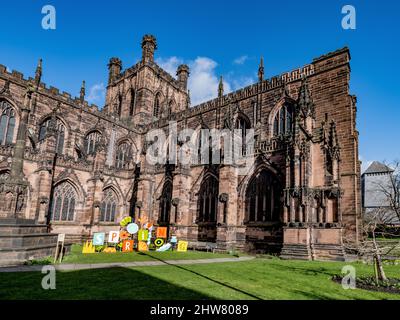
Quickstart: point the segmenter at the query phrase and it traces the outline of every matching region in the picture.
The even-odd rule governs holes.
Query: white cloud
[[[175,76],[178,65],[186,63],[190,69],[190,75],[188,83],[188,89],[190,90],[191,102],[192,106],[194,106],[217,97],[219,81],[219,75],[217,72],[218,63],[212,59],[207,57],[198,57],[194,60],[185,60],[175,56],[167,58],[161,58],[155,59],[158,65],[173,76]],[[224,76],[223,75],[224,94],[231,92],[232,90],[236,90],[256,82],[256,78],[243,76],[237,77],[231,72]],[[246,61],[247,55],[245,58],[241,58]]]
[[[215,70],[218,64],[213,60],[209,58],[205,57],[198,57],[189,64],[191,71],[188,84],[191,94],[191,101],[193,106],[205,101],[210,100],[216,97],[218,92],[219,78]],[[232,91],[232,85],[225,80],[223,81],[224,87],[224,94]]]
[[[234,60],[233,63],[239,65],[243,65],[246,61],[247,59],[248,61],[248,57],[247,55],[243,55],[239,57]]]
[[[180,64],[183,64],[183,60],[175,56],[173,56],[169,58],[158,58],[156,59],[156,63],[163,69],[168,72],[171,76],[175,77],[177,68]]]
[[[103,83],[99,83],[92,86],[91,86],[89,90],[89,94],[87,98],[88,102],[91,103],[95,104],[100,105],[104,104],[105,99],[106,89]]]

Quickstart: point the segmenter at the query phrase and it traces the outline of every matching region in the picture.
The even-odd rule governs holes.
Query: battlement
[[[79,97],[73,97],[70,93],[63,91],[61,92],[57,87],[51,86],[47,86],[47,84],[43,82],[39,82],[39,93],[43,93],[63,102],[73,105],[77,108],[81,103]],[[0,75],[5,75],[8,79],[13,81],[21,85],[26,85],[33,82],[34,78],[31,77],[25,78],[23,73],[20,72],[13,69],[10,73],[4,65],[0,64]],[[82,105],[92,111],[96,110],[98,111],[100,110],[98,106],[94,104],[90,104],[85,100]]]

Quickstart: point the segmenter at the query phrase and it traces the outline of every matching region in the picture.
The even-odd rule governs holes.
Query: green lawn
[[[126,253],[122,252],[112,253],[104,253],[82,254],[82,246],[78,245],[73,245],[69,254],[64,257],[62,263],[66,264],[75,263],[90,264],[97,263],[143,261],[154,261],[155,259],[168,260],[176,260],[199,259],[211,258],[232,257],[232,255],[226,254],[220,254],[209,252],[194,251],[180,252],[174,251],[158,252],[154,251],[142,252],[132,252]]]
[[[345,290],[338,284],[331,280],[332,275],[341,273],[341,268],[347,263],[333,262],[316,262],[257,258],[251,261],[177,266],[173,265],[127,268],[119,268],[57,272],[56,290],[43,290],[40,285],[43,276],[40,272],[20,273],[0,273],[0,299],[400,299],[400,295],[389,294],[362,290]],[[373,270],[371,266],[358,263],[352,263],[356,268],[357,276],[371,274]],[[389,277],[400,277],[400,266],[391,265],[385,267],[386,272]]]

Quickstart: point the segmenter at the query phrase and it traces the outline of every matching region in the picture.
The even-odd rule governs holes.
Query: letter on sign
[[[133,251],[133,247],[134,241],[132,240],[124,240],[123,243],[122,251],[125,252],[131,252]]]
[[[167,228],[165,227],[158,227],[156,233],[156,237],[159,238],[167,238]]]
[[[109,234],[108,239],[108,243],[118,243],[119,241],[119,231],[110,231]]]
[[[187,241],[180,241],[178,242],[177,251],[180,252],[185,252],[187,251],[188,243]]]
[[[103,245],[104,243],[105,237],[105,233],[94,233],[93,238],[93,245]]]
[[[140,229],[138,233],[138,240],[141,241],[147,241],[148,239],[148,230],[144,229]]]

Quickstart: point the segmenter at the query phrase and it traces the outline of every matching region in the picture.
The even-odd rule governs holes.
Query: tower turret
[[[109,77],[108,82],[109,84],[113,82],[120,73],[122,68],[122,62],[119,58],[115,57],[112,57],[109,62],[108,66],[109,70]]]
[[[224,93],[223,77],[221,75],[220,78],[218,88],[218,97],[222,97]]]
[[[187,65],[183,64],[178,67],[176,75],[177,75],[181,88],[186,91],[187,89],[187,85],[188,79],[190,72],[189,73],[189,68]]]
[[[153,35],[144,35],[142,41],[142,61],[145,62],[154,61],[154,52],[157,48],[157,44],[156,39]]]

